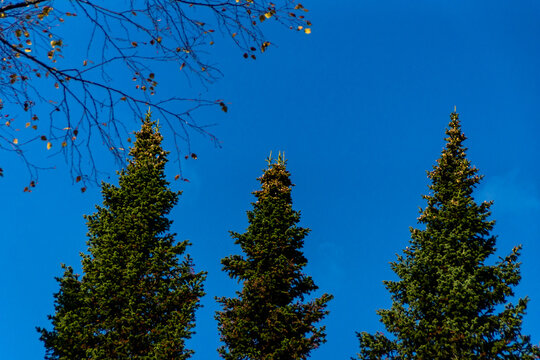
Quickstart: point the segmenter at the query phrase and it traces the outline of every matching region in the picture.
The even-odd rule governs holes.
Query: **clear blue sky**
[[[200,113],[203,121],[219,123],[213,130],[223,143],[223,149],[216,149],[204,138],[195,136],[193,146],[200,159],[182,165],[189,183],[173,181],[173,188],[184,190],[179,203],[171,215],[179,240],[190,239],[193,244],[188,250],[198,269],[209,271],[203,308],[197,314],[197,333],[188,345],[196,351],[194,360],[216,360],[219,340],[213,313],[218,309],[213,297],[232,295],[237,285],[221,271],[220,259],[239,250],[228,235],[229,230],[243,232],[247,224],[245,216],[269,151],[285,150],[294,184],[294,208],[302,211],[302,225],[313,229],[304,246],[309,263],[306,270],[321,288],[317,295],[327,292],[334,295],[326,321],[328,342],[312,353],[312,359],[347,359],[357,353],[358,345],[354,332],[383,330],[374,311],[390,306],[390,298],[381,281],[395,278],[388,265],[409,242],[409,226],[415,226],[418,208],[425,205],[420,196],[428,191],[426,174],[440,154],[449,114],[456,104],[468,140],[469,158],[485,176],[476,194],[477,201],[494,200],[493,213],[499,255],[507,254],[514,245],[523,244],[522,280],[515,294],[531,297],[522,332],[532,335],[533,343],[540,343],[540,220],[540,169],[539,165],[540,101],[540,3],[536,1],[444,1],[314,0],[305,2],[314,28],[310,36],[273,27],[267,35],[277,45],[255,61],[245,61],[238,50],[227,49],[214,57],[226,76],[210,89],[209,97],[222,97],[231,103],[227,115],[218,110]],[[39,186],[30,194],[21,191],[27,179],[21,163],[3,152],[1,163],[7,174],[0,181],[1,200],[0,267],[2,282],[0,301],[0,359],[39,359],[45,352],[34,326],[48,326],[47,315],[53,312],[53,294],[59,288],[53,277],[61,275],[60,262],[80,268],[79,252],[86,250],[86,228],[82,215],[91,213],[102,198],[96,186],[83,194],[72,183],[60,158],[52,159],[59,168],[41,174]],[[184,83],[165,84],[161,90],[173,93],[198,92]],[[114,174],[114,163],[104,169]]]

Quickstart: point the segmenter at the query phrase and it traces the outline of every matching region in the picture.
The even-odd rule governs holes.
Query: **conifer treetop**
[[[195,323],[195,312],[200,306],[200,299],[204,294],[203,283],[206,276],[204,272],[195,273],[193,263],[189,255],[185,253],[189,241],[175,241],[175,234],[169,232],[172,221],[166,217],[178,200],[179,193],[169,189],[164,170],[167,152],[161,148],[162,137],[157,126],[148,113],[142,123],[141,130],[135,134],[135,143],[130,152],[131,159],[126,169],[119,172],[119,186],[102,183],[103,206],[96,206],[96,212],[86,217],[88,229],[88,252],[82,255],[83,277],[75,276],[71,267],[66,267],[63,278],[59,278],[60,290],[55,296],[55,314],[49,317],[52,321],[53,330],[38,329],[47,349],[47,359],[71,360],[77,359],[188,359],[194,352],[186,347],[185,341],[191,337]]]
[[[508,256],[499,259],[493,266],[486,263],[487,258],[495,252],[496,237],[491,234],[494,224],[489,210],[492,202],[477,203],[473,197],[473,191],[482,178],[466,157],[465,136],[462,132],[458,114],[454,111],[450,116],[450,122],[446,132],[446,144],[436,165],[428,173],[430,194],[422,196],[427,202],[418,219],[423,228],[411,228],[410,244],[390,267],[399,276],[399,281],[384,281],[393,301],[391,309],[382,309],[377,312],[390,335],[359,333],[360,347],[359,359],[480,359],[484,360],[501,359],[534,359],[540,357],[540,349],[530,344],[530,337],[521,335],[521,325],[528,299],[518,299],[514,305],[507,300],[514,295],[513,288],[521,281],[520,265],[517,261],[521,247],[517,245]]]
[[[276,161],[276,164],[286,166],[285,152],[282,153],[280,150],[278,153],[278,157]],[[269,167],[271,166],[274,159],[272,157],[272,152],[271,150],[269,156],[266,160],[267,163]]]
[[[139,164],[144,164],[151,162],[160,168],[165,165],[169,152],[164,150],[161,145],[163,137],[159,131],[159,127],[156,121],[151,119],[151,112],[149,109],[142,121],[141,129],[136,134],[136,140],[133,147],[132,146],[129,152],[129,157],[128,164],[132,165]]]
[[[445,132],[447,136],[445,139],[446,143],[440,157],[437,161],[437,165],[433,167],[432,171],[428,172],[428,177],[432,180],[432,184],[429,185],[429,189],[435,192],[444,188],[448,187],[455,192],[458,188],[466,193],[466,195],[471,195],[472,191],[482,178],[478,173],[478,169],[472,165],[466,157],[467,148],[462,143],[467,139],[465,135],[462,131],[459,119],[459,114],[454,112],[450,116],[451,120],[448,127]]]
[[[257,360],[306,359],[311,351],[325,342],[325,328],[315,326],[328,312],[325,305],[333,296],[326,294],[309,301],[303,300],[307,295],[318,289],[312,278],[303,272],[307,261],[302,251],[304,239],[310,230],[297,225],[300,220],[300,213],[292,208],[291,188],[292,184],[284,155],[280,153],[275,161],[270,155],[267,159],[267,167],[258,179],[262,187],[253,193],[258,200],[252,204],[254,208],[247,212],[249,225],[244,234],[230,232],[245,255],[232,255],[222,259],[223,270],[243,284],[243,289],[237,293],[237,298],[217,298],[224,310],[217,312],[216,316],[224,345],[218,350],[221,356],[228,360]]]

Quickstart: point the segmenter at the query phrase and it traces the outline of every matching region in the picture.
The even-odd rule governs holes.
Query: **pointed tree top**
[[[471,196],[473,189],[480,181],[482,176],[478,174],[478,169],[471,164],[467,157],[467,148],[463,143],[467,138],[462,131],[458,113],[454,112],[450,114],[450,122],[446,131],[445,145],[442,151],[441,156],[437,161],[432,170],[428,172],[428,177],[433,183],[427,186],[434,192],[439,194],[432,199],[437,203],[451,201],[456,193],[458,193],[456,189],[460,189],[462,195]]]
[[[268,157],[267,159],[266,157],[266,161],[268,165],[269,166],[270,166],[272,162],[272,151],[270,151],[270,153]]]
[[[143,122],[150,122],[151,120],[151,108],[149,107],[145,115],[145,120],[144,118]]]
[[[284,166],[286,165],[285,152],[283,152],[279,151],[277,161],[274,162],[274,164]],[[270,151],[270,153],[266,161],[268,165],[268,167],[271,167],[272,165],[272,161],[274,160],[272,157],[272,151]]]
[[[149,108],[148,111],[142,121],[141,129],[135,133],[135,141],[129,152],[130,158],[127,163],[133,165],[136,163],[151,163],[155,165],[160,164],[159,167],[162,167],[167,161],[166,156],[169,152],[164,150],[161,145],[163,138],[159,130],[159,126],[156,121],[151,119],[151,112]]]
[[[285,152],[282,153],[281,150],[278,154],[277,166],[278,165],[286,165]]]
[[[459,147],[463,141],[466,140],[466,136],[461,132],[461,126],[459,118],[459,114],[455,110],[450,115],[450,121],[448,129],[446,129],[446,133],[449,137],[445,140],[449,143],[447,143],[447,147],[451,144],[457,144]]]
[[[291,181],[289,173],[286,168],[286,162],[284,152],[279,151],[277,160],[272,158],[272,152],[266,160],[267,164],[267,168],[263,170],[263,174],[258,179],[261,184],[261,190],[254,191],[253,194],[260,200],[270,197],[271,198],[284,196],[285,201],[289,203],[291,202],[291,187],[295,185]]]

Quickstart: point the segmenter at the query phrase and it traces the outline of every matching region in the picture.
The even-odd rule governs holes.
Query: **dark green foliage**
[[[418,219],[425,229],[411,229],[410,245],[391,267],[401,280],[384,282],[392,296],[393,304],[390,309],[377,311],[390,335],[390,339],[381,333],[373,335],[364,332],[358,334],[360,342],[360,359],[533,359],[540,357],[540,350],[530,344],[530,337],[520,335],[522,319],[528,299],[519,299],[516,304],[509,303],[507,298],[513,296],[513,289],[520,281],[520,265],[517,261],[521,247],[515,247],[510,254],[493,265],[486,264],[486,259],[495,252],[495,237],[490,234],[495,222],[488,219],[491,202],[476,204],[471,193],[482,178],[466,158],[466,149],[462,144],[466,138],[461,131],[457,113],[452,113],[446,139],[447,143],[437,164],[428,175],[431,181],[430,194],[423,197],[428,203]]]
[[[166,216],[177,202],[180,193],[169,190],[164,171],[167,153],[161,147],[162,137],[148,115],[136,137],[136,142],[130,152],[131,157],[127,169],[119,172],[119,186],[103,183],[102,188],[103,206],[97,206],[97,212],[86,217],[89,231],[88,254],[82,254],[83,277],[79,279],[70,267],[65,267],[65,275],[59,279],[60,291],[55,296],[55,314],[48,317],[52,320],[53,330],[38,329],[47,349],[47,358],[72,360],[79,359],[188,359],[193,352],[185,348],[185,340],[191,337],[194,324],[194,312],[199,306],[199,298],[204,295],[202,285],[205,273],[194,273],[191,259],[186,255],[183,260],[178,257],[186,251],[187,241],[177,243],[168,231],[172,222]]]
[[[329,313],[324,309],[332,296],[326,294],[312,301],[304,302],[304,297],[318,288],[310,277],[301,272],[307,262],[301,250],[305,237],[310,230],[296,226],[300,219],[300,212],[292,210],[291,183],[284,159],[280,156],[275,164],[268,160],[268,167],[259,180],[263,189],[253,192],[257,199],[253,206],[253,210],[247,212],[249,225],[245,234],[231,233],[236,243],[240,245],[246,256],[234,255],[222,259],[223,268],[231,276],[244,284],[241,292],[237,292],[238,298],[218,298],[224,309],[216,314],[224,346],[219,349],[219,353],[226,359],[281,360],[306,359],[311,351],[325,341],[324,326],[318,328],[313,325]]]

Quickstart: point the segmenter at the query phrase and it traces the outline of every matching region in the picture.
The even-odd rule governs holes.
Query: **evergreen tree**
[[[130,152],[130,159],[126,170],[119,171],[119,186],[102,183],[103,205],[92,215],[86,216],[88,227],[88,254],[82,254],[83,277],[79,279],[70,266],[65,268],[64,276],[59,278],[60,290],[55,296],[55,314],[49,317],[53,325],[53,331],[38,328],[47,350],[47,359],[187,359],[194,352],[185,348],[185,340],[191,337],[194,324],[194,312],[199,306],[199,298],[204,295],[202,284],[206,276],[203,272],[195,273],[189,255],[179,258],[185,252],[188,242],[175,242],[174,234],[168,233],[172,221],[165,217],[177,202],[180,193],[169,190],[164,172],[167,152],[161,148],[162,136],[148,114],[136,136],[136,141]]]
[[[540,350],[530,344],[530,337],[521,335],[521,326],[528,299],[519,299],[516,304],[509,303],[507,298],[513,296],[513,287],[520,282],[520,265],[517,261],[521,247],[515,247],[510,254],[492,265],[486,263],[487,258],[495,252],[495,236],[490,234],[495,222],[489,219],[491,202],[476,203],[473,197],[473,191],[482,178],[467,159],[463,142],[466,138],[461,130],[458,114],[454,112],[447,130],[446,145],[436,166],[428,173],[430,194],[422,197],[428,202],[418,219],[419,223],[425,225],[425,229],[411,229],[411,243],[391,266],[400,281],[385,281],[385,285],[391,293],[393,302],[391,308],[377,311],[390,335],[359,333],[360,348],[359,359],[366,359],[534,359],[540,357]]]
[[[276,162],[272,163],[272,159],[268,158],[268,167],[259,179],[262,189],[254,192],[257,200],[253,205],[253,210],[247,212],[249,224],[247,231],[243,234],[231,232],[236,244],[240,245],[246,256],[234,255],[222,259],[223,269],[228,272],[229,276],[243,283],[243,287],[237,298],[218,298],[224,310],[217,312],[216,316],[224,345],[218,351],[226,359],[281,360],[306,359],[311,351],[325,341],[325,326],[318,328],[314,325],[329,313],[325,309],[332,296],[326,294],[312,301],[304,302],[304,297],[318,288],[310,276],[305,275],[302,271],[307,262],[301,250],[309,229],[296,226],[300,219],[300,213],[292,209],[290,173],[286,169],[286,162],[280,154]]]

